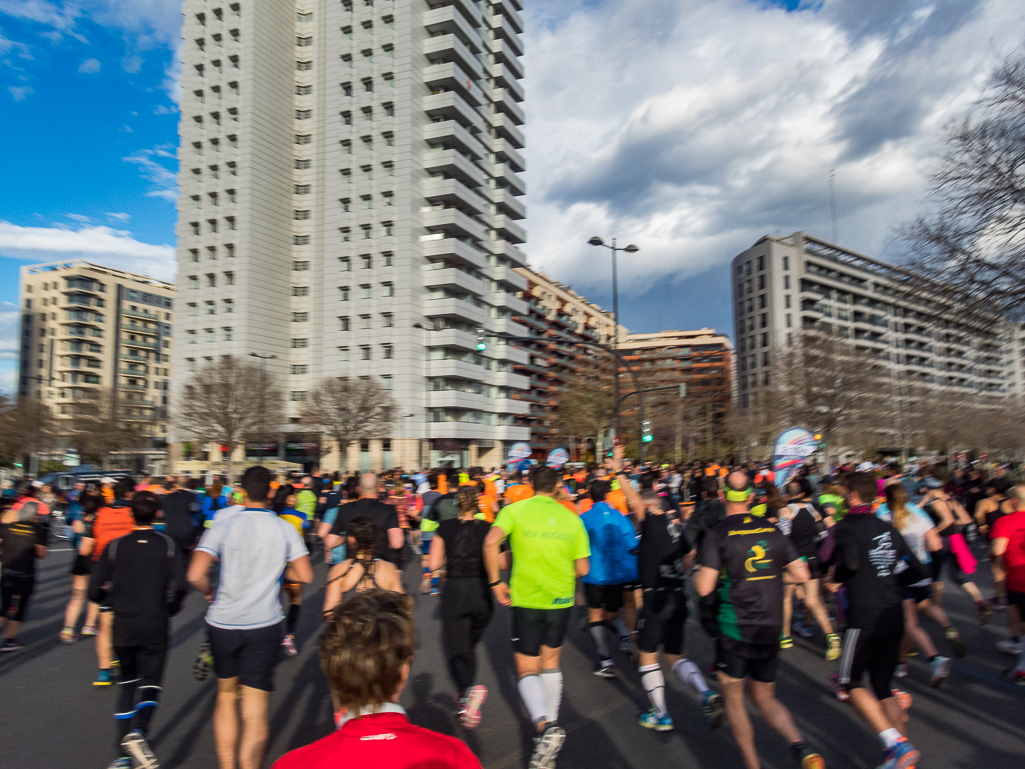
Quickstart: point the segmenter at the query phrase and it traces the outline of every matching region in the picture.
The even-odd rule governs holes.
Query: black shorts
[[[944,565],[947,572],[955,584],[962,586],[972,579],[961,569],[957,558],[950,550],[948,538],[943,538],[944,549],[931,554],[931,577],[934,582],[943,582]]]
[[[274,672],[280,657],[285,623],[284,621],[266,627],[254,629],[228,629],[207,625],[211,649],[214,660],[213,666],[216,677],[220,679],[237,678],[239,685],[266,691],[273,691]]]
[[[16,603],[17,607],[11,619],[16,622],[25,622],[28,607],[35,583],[35,576],[19,573],[4,573],[0,578],[0,617],[6,617]]]
[[[774,683],[776,679],[779,647],[778,643],[768,644],[758,644],[738,642],[720,638],[717,645],[716,667],[718,671],[731,678],[742,680],[749,677],[754,680],[763,683]]]
[[[804,556],[809,569],[810,575],[809,580],[816,580],[821,579],[823,572],[817,555]]]
[[[877,699],[883,700],[892,696],[891,689],[892,678],[900,657],[900,649],[905,627],[902,607],[898,605],[881,610],[869,618],[858,618],[857,627],[848,627],[844,638],[842,655],[840,660],[839,683],[849,689],[865,687],[862,681],[864,674],[868,673],[872,689]]]
[[[85,556],[77,554],[73,560],[70,572],[72,575],[79,576],[87,576],[91,574],[92,566],[93,563],[90,556]]]
[[[916,585],[901,587],[901,594],[902,600],[913,600],[916,605],[928,600],[932,597],[932,588],[931,583],[927,585],[917,586]]]
[[[1020,592],[1008,590],[1007,593],[1007,597],[1008,605],[1016,607],[1020,615],[1020,621],[1025,621],[1025,592]]]
[[[539,657],[541,647],[560,648],[564,641],[568,628],[572,607],[553,609],[532,609],[513,606],[512,611],[512,638],[515,652],[532,657]]]
[[[666,654],[678,656],[683,655],[684,639],[684,628],[689,613],[685,591],[681,589],[650,589],[644,591],[644,602],[637,620],[637,646],[640,651],[646,653],[656,653],[661,645]]]
[[[624,585],[595,585],[584,583],[584,587],[587,604],[590,609],[604,609],[612,613],[618,612],[623,606]]]

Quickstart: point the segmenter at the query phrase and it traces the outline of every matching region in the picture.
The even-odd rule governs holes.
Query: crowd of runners
[[[24,648],[17,636],[31,606],[37,560],[45,558],[57,519],[72,549],[70,593],[59,641],[68,644],[95,637],[97,687],[118,686],[113,768],[160,766],[146,738],[161,699],[171,620],[186,600],[208,600],[205,635],[193,665],[195,679],[217,678],[214,729],[219,769],[258,769],[268,742],[268,704],[278,663],[299,653],[297,630],[306,599],[322,613],[318,655],[331,692],[337,731],[280,759],[278,769],[337,766],[342,759],[394,767],[480,765],[464,742],[411,725],[399,703],[414,651],[413,599],[405,594],[404,574],[419,568],[419,592],[440,603],[440,643],[456,693],[453,708],[466,731],[479,726],[488,694],[477,674],[477,647],[498,606],[509,607],[517,692],[535,731],[529,769],[553,768],[567,736],[559,722],[564,683],[559,654],[569,632],[579,627],[593,640],[595,677],[617,679],[617,659],[635,666],[649,707],[638,716],[638,728],[672,731],[675,717],[702,719],[711,730],[728,723],[746,769],[761,769],[749,713],[756,713],[787,742],[798,769],[822,769],[826,764],[774,692],[779,662],[797,636],[816,639],[836,671],[824,682],[880,740],[881,769],[910,769],[922,755],[907,737],[911,697],[898,688],[912,654],[928,660],[930,685],[942,686],[967,646],[942,606],[948,583],[973,599],[980,625],[1004,614],[1010,636],[985,653],[1014,655],[1006,679],[1025,686],[1025,491],[1002,466],[863,464],[823,472],[811,461],[779,486],[767,465],[634,466],[618,447],[599,465],[489,472],[479,468],[335,476],[278,477],[264,467],[251,467],[238,479],[106,479],[59,494],[30,480],[4,489],[0,522],[3,654]],[[667,673],[695,691],[701,711],[670,714],[665,695]],[[716,648],[714,661],[688,658],[686,628],[692,611]],[[972,578],[982,559],[992,571],[993,595],[985,596]],[[314,594],[314,562],[326,562],[327,576]],[[939,626],[944,642],[938,649],[926,627]]]

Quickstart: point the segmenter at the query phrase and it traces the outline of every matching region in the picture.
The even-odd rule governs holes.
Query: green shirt
[[[500,511],[493,526],[501,529],[509,539],[513,557],[511,584],[511,600],[513,606],[534,609],[552,609],[572,607],[574,603],[576,577],[574,561],[590,556],[589,540],[585,527],[578,517],[552,498],[540,495],[507,506]]]
[[[847,514],[847,507],[844,498],[835,494],[824,494],[819,496],[819,505],[824,509],[831,506],[835,511],[832,516],[835,522],[839,522]]]
[[[317,495],[311,490],[307,489],[302,489],[297,496],[296,509],[306,514],[308,519],[312,521],[318,501]]]

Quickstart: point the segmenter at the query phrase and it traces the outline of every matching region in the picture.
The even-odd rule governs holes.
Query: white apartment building
[[[764,237],[732,261],[732,280],[737,348],[738,404],[742,410],[758,404],[759,395],[771,386],[773,350],[799,342],[799,336],[817,325],[826,324],[884,364],[893,382],[943,390],[981,399],[1023,394],[1022,359],[1025,341],[1019,324],[1002,324],[994,328],[968,322],[952,313],[950,299],[902,281],[892,266],[799,231],[787,237]]]
[[[281,458],[313,461],[290,448],[310,445],[311,436],[299,421],[304,399],[326,377],[377,377],[399,403],[393,438],[350,447],[346,468],[436,463],[446,456],[457,461],[498,465],[508,442],[529,439],[529,429],[515,424],[528,405],[510,396],[529,387],[528,379],[511,371],[528,353],[507,345],[490,344],[482,354],[476,351],[476,332],[525,334],[510,316],[526,314],[526,305],[516,295],[527,283],[514,269],[525,265],[523,160],[522,0],[184,0],[178,274],[181,307],[177,383],[221,354],[275,356],[265,364],[287,395],[288,418]],[[337,451],[324,456],[325,469],[339,466]]]
[[[166,445],[168,393],[173,352],[174,286],[160,280],[78,260],[23,266],[20,271],[21,324],[18,397],[39,400],[49,407],[56,423],[58,448],[78,448],[59,436],[73,433],[75,413],[113,412],[143,440],[138,448],[159,452]]]

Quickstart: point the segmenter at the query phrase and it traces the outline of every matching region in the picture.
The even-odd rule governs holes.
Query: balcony
[[[530,431],[528,427],[479,425],[461,422],[429,422],[427,426],[428,437],[434,439],[444,438],[474,440],[530,441]]]
[[[480,27],[483,22],[482,12],[479,7],[471,0],[432,0],[432,6],[436,7],[441,6],[452,6],[457,8],[466,16],[468,21],[474,27]]]
[[[496,63],[501,63],[506,65],[513,73],[517,77],[521,79],[524,77],[524,69],[518,53],[506,41],[499,39],[487,40],[488,50],[494,55]]]
[[[524,228],[503,215],[493,216],[493,224],[495,228],[502,231],[507,236],[503,239],[515,244],[522,244],[526,242],[527,238],[527,234]]]
[[[504,180],[509,190],[518,195],[522,195],[526,194],[526,183],[505,163],[497,163],[491,166],[491,175],[497,179]]]
[[[485,241],[485,248],[492,253],[505,255],[519,266],[523,267],[527,265],[527,259],[524,253],[510,243],[503,241]]]
[[[476,335],[456,329],[444,329],[435,331],[428,331],[424,338],[424,344],[428,346],[437,347],[442,346],[448,348],[462,349],[468,351],[476,351]]]
[[[488,66],[488,73],[496,82],[496,84],[500,87],[509,89],[515,99],[521,102],[525,100],[525,93],[521,82],[505,64],[497,63]]]
[[[160,318],[158,313],[152,313],[142,310],[121,309],[121,314],[132,317],[153,321],[159,321]]]
[[[123,338],[119,341],[122,346],[130,347],[143,348],[153,350],[158,350],[158,345],[154,342],[150,342],[139,340],[134,340]]]
[[[508,16],[502,15],[493,15],[490,19],[490,25],[493,32],[496,36],[496,40],[500,40],[507,45],[516,56],[523,56],[524,52],[523,45],[519,34]]]
[[[423,285],[430,288],[437,288],[442,287],[459,289],[480,296],[484,294],[484,285],[482,280],[457,269],[451,268],[447,269],[423,269]]]
[[[480,86],[455,62],[443,62],[429,65],[423,69],[423,80],[432,89],[443,88],[448,91],[455,92],[461,96],[470,104],[479,108],[484,99],[484,94]]]
[[[529,329],[510,319],[492,320],[489,324],[490,329],[496,333],[519,337],[529,336]]]
[[[135,332],[156,336],[159,331],[155,328],[150,328],[131,322],[122,325],[122,331]]]
[[[446,208],[422,213],[422,222],[424,227],[435,232],[442,232],[448,235],[462,238],[467,237],[480,241],[486,240],[486,236],[483,225],[478,221],[468,216],[457,209],[451,208]]]
[[[491,113],[488,117],[488,121],[495,130],[499,137],[508,141],[511,145],[517,149],[522,149],[525,145],[525,138],[523,133],[517,126],[514,121],[501,112]]]
[[[474,246],[455,238],[445,238],[434,240],[422,241],[423,255],[431,260],[457,261],[465,265],[478,269],[484,269],[488,266],[485,255]]]
[[[430,150],[424,153],[423,162],[425,169],[433,173],[444,173],[450,178],[454,177],[473,188],[485,186],[483,170],[466,157],[453,149],[448,150]]]
[[[118,373],[124,376],[134,377],[138,377],[147,378],[149,375],[146,370],[118,369]]]
[[[484,67],[476,55],[455,35],[450,34],[427,39],[424,43],[424,53],[430,62],[450,61],[457,63],[465,70],[473,74],[477,80],[483,77]]]
[[[494,3],[494,10],[504,15],[513,29],[519,34],[523,34],[524,26],[522,18],[519,12],[515,10],[511,3],[507,2]]]
[[[499,138],[494,138],[488,140],[488,148],[499,157],[499,162],[507,162],[511,168],[518,173],[523,173],[526,169],[526,163],[521,153],[516,150],[510,143],[503,139]]]
[[[448,120],[437,123],[427,123],[423,128],[425,142],[436,143],[444,141],[448,148],[460,150],[479,159],[484,159],[485,148],[480,140],[473,135],[459,123],[453,120]]]
[[[477,365],[463,361],[442,359],[438,360],[428,360],[427,376],[463,379],[474,381],[487,381],[492,373]]]
[[[423,187],[424,197],[433,203],[459,204],[473,210],[478,216],[485,213],[485,199],[456,179],[430,179],[425,180]]]
[[[454,35],[475,54],[481,52],[477,47],[478,34],[473,23],[451,6],[432,9],[423,14],[423,20],[424,26],[431,35],[438,37],[449,35]]]
[[[424,97],[423,109],[432,118],[441,118],[445,120],[456,120],[466,127],[475,127],[478,131],[483,132],[482,116],[461,97],[458,93],[451,91],[434,94],[429,94]]]
[[[131,391],[138,392],[144,392],[149,390],[148,386],[142,385],[136,385],[124,383],[119,382],[117,386],[119,390]]]
[[[478,307],[469,302],[453,298],[441,298],[437,299],[427,299],[423,304],[425,317],[454,317],[481,326],[486,322],[486,314],[483,308]]]
[[[491,97],[497,111],[506,114],[518,126],[522,126],[526,121],[525,113],[522,107],[512,98],[510,98],[506,89],[497,88],[492,90]]]
[[[527,214],[526,207],[511,191],[502,189],[490,190],[490,196],[492,201],[498,205],[500,213],[514,220],[520,220],[525,219]]]
[[[527,307],[523,300],[511,293],[501,292],[493,292],[488,295],[488,299],[492,306],[509,308],[515,315],[522,315],[526,313]]]
[[[455,390],[443,390],[439,391],[429,391],[428,398],[428,408],[453,408],[483,411],[494,411],[494,400],[486,395]]]
[[[488,273],[490,277],[499,282],[504,283],[509,286],[512,291],[525,291],[528,283],[526,278],[510,268],[504,267],[491,267]],[[525,307],[527,303],[521,299],[521,301]],[[522,315],[527,313],[516,313]]]

